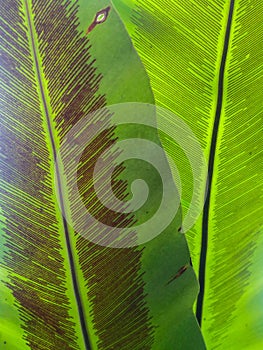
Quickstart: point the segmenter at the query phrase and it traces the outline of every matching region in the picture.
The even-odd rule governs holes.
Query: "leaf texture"
[[[168,280],[190,261],[185,237],[179,233],[180,219],[179,211],[169,227],[154,240],[139,247],[117,249],[96,244],[79,233],[66,219],[69,212],[78,228],[90,235],[96,234],[96,226],[88,225],[78,205],[76,197],[80,196],[87,209],[99,220],[107,224],[129,226],[145,218],[144,210],[136,216],[115,212],[103,206],[94,194],[93,171],[98,157],[120,138],[124,138],[129,130],[111,127],[112,113],[104,106],[125,102],[138,102],[153,103],[153,97],[146,74],[123,26],[109,1],[87,1],[1,0],[1,211],[1,286],[0,315],[1,325],[0,348],[13,349],[149,349],[188,348],[195,344],[204,349],[203,341],[192,311],[192,305],[197,293],[197,284],[193,270],[189,267],[181,278],[167,285]],[[92,116],[80,133],[92,126],[105,125],[105,131],[95,136],[83,151],[77,171],[78,194],[69,187],[75,176],[71,165],[76,153],[74,148],[66,148],[61,165],[57,159],[57,153],[70,133],[88,115]],[[129,194],[130,182],[136,174],[133,166],[125,163],[116,168],[112,181],[113,190],[120,199],[125,199]],[[159,196],[161,189],[157,174],[140,166],[141,175],[158,185],[154,193]],[[96,14],[109,10],[103,22],[95,25]],[[148,139],[159,143],[156,130],[146,132]],[[155,196],[148,205],[150,212],[156,209]],[[100,232],[107,240],[109,232]],[[102,192],[108,188],[102,184]],[[144,135],[139,128],[138,135]]]
[[[263,68],[261,39],[262,35],[262,2],[237,0],[227,1],[169,1],[114,0],[115,5],[123,19],[149,75],[157,104],[170,110],[187,122],[198,138],[203,149],[209,166],[207,198],[202,215],[192,228],[186,233],[195,270],[199,274],[200,292],[197,302],[197,314],[208,349],[258,349],[262,347],[263,340],[262,303],[262,279],[259,275],[259,267],[262,262],[262,218],[263,204],[262,181],[263,176],[262,161],[263,140],[262,135],[262,115],[263,111],[262,94]],[[165,135],[160,136],[167,153],[172,157],[178,168],[183,182],[182,204],[184,213],[188,212],[193,190],[193,176],[191,166],[179,146]],[[198,179],[201,201],[205,188],[205,177]]]

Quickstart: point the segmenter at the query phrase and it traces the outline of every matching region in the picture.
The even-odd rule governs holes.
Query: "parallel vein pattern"
[[[70,306],[69,297],[66,293],[66,274],[59,236],[59,224],[56,214],[56,208],[54,203],[52,178],[49,170],[51,166],[51,158],[45,139],[39,95],[37,89],[38,84],[34,71],[34,66],[31,53],[28,29],[25,25],[25,13],[21,17],[22,1],[5,2],[1,0],[2,32],[3,37],[2,44],[1,79],[6,85],[1,84],[1,134],[1,143],[3,147],[1,162],[1,184],[2,208],[6,218],[5,226],[6,250],[5,263],[10,271],[8,285],[17,300],[27,343],[32,348],[44,349],[61,348],[78,349],[77,336],[74,327],[74,322],[69,312]]]
[[[199,299],[198,316],[208,349],[240,349],[240,344],[249,349],[262,348],[263,333],[262,294],[259,290],[260,282],[254,277],[260,265],[262,253],[262,217],[263,199],[262,186],[263,112],[262,87],[263,80],[262,29],[262,2],[237,0],[233,1],[196,1],[192,0],[180,1],[142,1],[114,0],[116,6],[127,23],[127,27],[149,74],[157,103],[171,110],[186,121],[198,137],[208,160],[210,159],[210,179],[211,187],[204,215],[187,234],[194,267],[201,275],[201,293]],[[166,150],[173,158],[180,172],[183,183],[183,208],[186,212],[191,196],[191,170],[181,150],[170,140],[163,136],[162,141]],[[202,243],[202,219],[206,234]],[[202,247],[201,268],[198,264]],[[214,146],[210,151],[211,141]]]
[[[260,266],[258,258],[263,252],[261,234],[263,226],[262,214],[263,210],[263,190],[262,186],[263,174],[263,104],[261,87],[263,83],[263,52],[261,40],[263,34],[262,17],[257,15],[263,12],[263,3],[255,1],[235,1],[235,5],[233,17],[233,25],[230,38],[229,53],[226,65],[225,82],[222,116],[222,124],[219,135],[219,140],[215,165],[216,169],[211,204],[211,217],[209,221],[209,231],[212,236],[209,247],[207,265],[208,266],[206,294],[205,299],[204,330],[208,335],[208,346],[218,349],[225,348],[240,348],[240,342],[247,348],[261,348],[263,336],[263,315],[261,306],[262,294],[257,289],[257,282],[253,274],[257,273],[256,266]],[[239,332],[245,320],[246,325],[245,332]],[[254,312],[249,304],[257,304]],[[245,310],[240,309],[243,302],[245,306]],[[216,327],[218,332],[212,332]],[[251,322],[246,322],[247,317]]]
[[[76,247],[79,258],[79,262],[89,290],[87,296],[93,303],[93,314],[96,330],[100,340],[98,347],[102,349],[125,346],[136,349],[142,346],[142,339],[145,344],[149,343],[148,332],[147,310],[143,298],[143,284],[138,275],[141,253],[133,249],[121,250],[100,247],[77,235]],[[55,4],[42,16],[36,16],[36,26],[39,37],[41,53],[43,57],[44,72],[48,82],[47,86],[50,93],[50,101],[58,127],[58,133],[61,138],[83,117],[105,105],[105,97],[96,94],[101,77],[96,75],[89,56],[87,38],[81,36],[75,31],[74,36],[71,32],[72,26],[77,27],[77,20],[75,16],[77,9],[76,5],[71,7],[70,11],[67,15],[67,23],[63,23],[62,30],[57,30],[61,26],[57,22],[56,13],[63,13],[63,6]],[[122,222],[122,225],[128,225],[131,220],[120,215],[107,210],[94,200],[92,180],[94,166],[99,155],[113,143],[114,138],[113,131],[109,131],[103,135],[99,135],[92,144],[88,145],[83,155],[83,165],[79,171],[79,190],[90,212],[96,211],[96,215],[102,222],[106,219],[109,225],[113,220]],[[46,1],[34,1],[35,13],[42,13]],[[75,196],[79,194],[70,192],[69,198],[73,212],[80,210],[76,206]],[[110,116],[99,114],[97,121],[106,123]],[[47,42],[48,37],[52,37],[55,42],[51,52]],[[74,157],[74,150],[69,150],[67,157],[66,164]],[[119,187],[123,192],[125,188],[118,180],[114,187]],[[95,231],[96,227],[86,227],[87,231],[91,232]],[[66,51],[70,58],[66,60],[63,55]],[[116,303],[116,294],[123,297]],[[59,94],[61,85],[65,91]],[[78,220],[82,221],[82,217],[78,214]],[[55,39],[58,32],[58,40]],[[75,175],[69,173],[69,177]]]
[[[224,42],[221,62],[220,66],[218,88],[218,96],[217,101],[216,114],[214,120],[213,131],[211,140],[211,144],[209,153],[208,176],[207,190],[206,201],[204,207],[202,226],[202,239],[200,256],[199,271],[199,277],[200,291],[198,296],[197,305],[196,316],[201,327],[202,321],[203,305],[205,289],[205,283],[206,263],[209,235],[208,227],[209,225],[209,216],[211,197],[213,175],[215,168],[215,161],[218,137],[218,133],[220,125],[220,121],[222,112],[223,97],[224,91],[224,85],[225,69],[227,57],[229,46],[230,34],[231,30],[234,7],[234,0],[231,0],[230,6]]]
[[[105,106],[107,98],[98,91],[102,76],[97,73],[94,67],[95,60],[89,54],[90,44],[86,35],[78,31],[78,1],[51,1],[33,0],[29,1],[10,1],[1,3],[2,11],[1,18],[3,41],[1,53],[1,109],[3,125],[1,143],[3,147],[1,162],[1,194],[3,198],[2,210],[4,214],[5,246],[4,266],[10,272],[8,285],[16,299],[26,342],[31,349],[88,349],[92,347],[105,350],[118,348],[129,349],[151,348],[153,333],[146,304],[140,261],[142,252],[135,249],[113,249],[96,246],[72,231],[63,217],[63,200],[71,199],[70,210],[78,210],[75,205],[74,194],[69,192],[68,197],[60,190],[60,201],[61,213],[56,201],[53,182],[54,172],[53,165],[55,156],[60,143],[71,128],[90,112]],[[80,192],[88,207],[94,204],[91,181],[94,166],[97,156],[115,141],[114,130],[110,129],[103,135],[99,135],[83,154],[79,175]],[[124,215],[117,215],[98,205],[96,216],[106,221],[129,225],[133,219]],[[125,196],[126,184],[117,179],[124,167],[119,168],[113,181],[113,187],[121,198]],[[110,114],[99,115],[101,121],[108,123]],[[64,176],[60,169],[56,169],[59,176]]]
[[[202,2],[192,1],[181,2],[176,0],[169,1],[149,1],[145,2],[138,0],[135,4],[134,10],[131,14],[131,20],[134,26],[133,40],[151,79],[151,83],[157,104],[174,112],[190,126],[208,155],[210,145],[209,138],[212,133],[213,121],[216,111],[216,105],[217,97],[215,93],[218,83],[219,67],[217,67],[221,50],[217,43],[225,34],[222,30],[222,22],[224,18],[224,4],[214,1],[207,4]],[[168,154],[172,157],[181,174],[186,174],[182,183],[183,188],[182,205],[183,210],[186,214],[191,201],[193,188],[192,170],[184,153],[176,143],[164,136],[162,140],[163,145]],[[201,237],[197,233],[200,228],[194,227],[188,233],[188,239],[192,254],[193,263],[195,267],[199,266],[199,257],[201,246]],[[200,191],[202,184],[200,180]]]

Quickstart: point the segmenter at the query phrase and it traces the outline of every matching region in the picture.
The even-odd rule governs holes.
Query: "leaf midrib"
[[[207,258],[208,242],[208,229],[209,223],[210,205],[212,188],[214,168],[218,137],[218,134],[222,111],[223,105],[224,84],[224,80],[227,57],[230,39],[231,29],[233,17],[234,7],[235,0],[231,0],[230,4],[226,29],[224,41],[224,45],[222,54],[220,67],[219,74],[218,87],[217,104],[212,135],[210,147],[208,169],[207,189],[206,200],[204,207],[202,223],[202,236],[200,257],[199,268],[199,280],[200,290],[197,301],[196,316],[200,326],[202,325],[202,319],[205,289],[205,279]]]
[[[55,162],[56,154],[56,145],[54,135],[53,133],[52,120],[49,112],[47,99],[41,74],[39,61],[38,56],[38,50],[34,40],[34,25],[30,13],[29,5],[27,0],[25,0],[24,3],[26,11],[26,15],[28,24],[29,39],[31,42],[33,61],[36,71],[36,78],[39,88],[40,92],[39,96],[44,108],[44,115],[48,128],[48,136],[51,142],[52,156],[53,160],[55,163],[56,176],[56,180],[58,193],[58,199],[62,224],[66,241],[67,252],[69,261],[71,277],[78,311],[82,334],[86,350],[91,350],[91,343],[89,338],[81,296],[77,280],[77,276],[70,239],[69,229],[68,224],[65,218],[65,205],[63,196],[62,191],[62,180],[61,171],[59,168],[58,162]]]

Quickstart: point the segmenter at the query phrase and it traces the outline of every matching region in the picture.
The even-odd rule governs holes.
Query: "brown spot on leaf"
[[[176,275],[171,278],[168,282],[167,285],[169,284],[178,278],[189,268],[189,264],[187,264],[180,268]]]
[[[109,13],[110,9],[111,9],[109,5],[108,7],[98,12],[97,13],[94,19],[94,20],[88,28],[86,33],[88,34],[99,24],[103,23],[107,20]]]

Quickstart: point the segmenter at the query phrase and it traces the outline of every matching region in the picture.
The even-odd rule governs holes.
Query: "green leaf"
[[[122,154],[115,148],[118,142],[131,137],[151,141],[161,149],[156,128],[142,125],[133,126],[129,118],[138,110],[140,118],[155,122],[155,108],[150,106],[154,101],[147,75],[117,14],[108,0],[53,1],[41,0],[1,0],[1,161],[1,211],[0,262],[1,266],[0,305],[0,347],[11,350],[32,349],[128,349],[171,349],[204,348],[202,337],[191,307],[199,289],[192,267],[185,238],[178,230],[181,224],[180,210],[156,238],[138,245],[138,227],[156,212],[163,188],[160,177],[150,164],[146,165],[139,159],[125,160],[116,167],[110,180],[113,193],[121,203],[116,212],[104,205],[97,196],[93,175],[99,160],[115,165]],[[131,185],[137,176],[149,182],[150,195],[145,204],[133,213],[125,212],[126,200],[131,198]],[[107,199],[109,189],[106,176],[111,166],[99,172],[98,184],[102,199]],[[118,244],[126,241],[114,239],[114,229],[134,230],[125,247],[117,248]],[[113,121],[119,113],[127,125],[115,125]],[[170,174],[167,161],[161,152],[162,167]],[[170,185],[179,203],[175,186],[172,181]],[[150,237],[155,228],[152,224],[147,231]],[[125,102],[141,102],[137,104],[112,105]],[[112,146],[115,150],[105,155],[106,150]],[[95,221],[89,221],[88,212]]]
[[[262,347],[263,339],[263,311],[262,306],[263,294],[261,269],[263,252],[262,223],[263,194],[262,189],[262,151],[263,147],[262,118],[263,105],[262,100],[263,65],[262,39],[263,33],[262,21],[263,3],[257,0],[201,1],[113,0],[114,4],[123,19],[149,75],[157,104],[172,111],[189,125],[197,137],[203,149],[209,166],[207,199],[202,214],[193,227],[186,232],[190,248],[194,267],[199,276],[201,290],[197,302],[197,317],[201,325],[208,349],[258,349]],[[200,202],[204,193],[205,177],[193,178],[192,170],[193,166],[178,145],[166,135],[161,134],[161,139],[166,151],[172,158],[179,170],[183,184],[182,204],[184,215],[188,212],[193,192],[193,180],[199,184]]]

